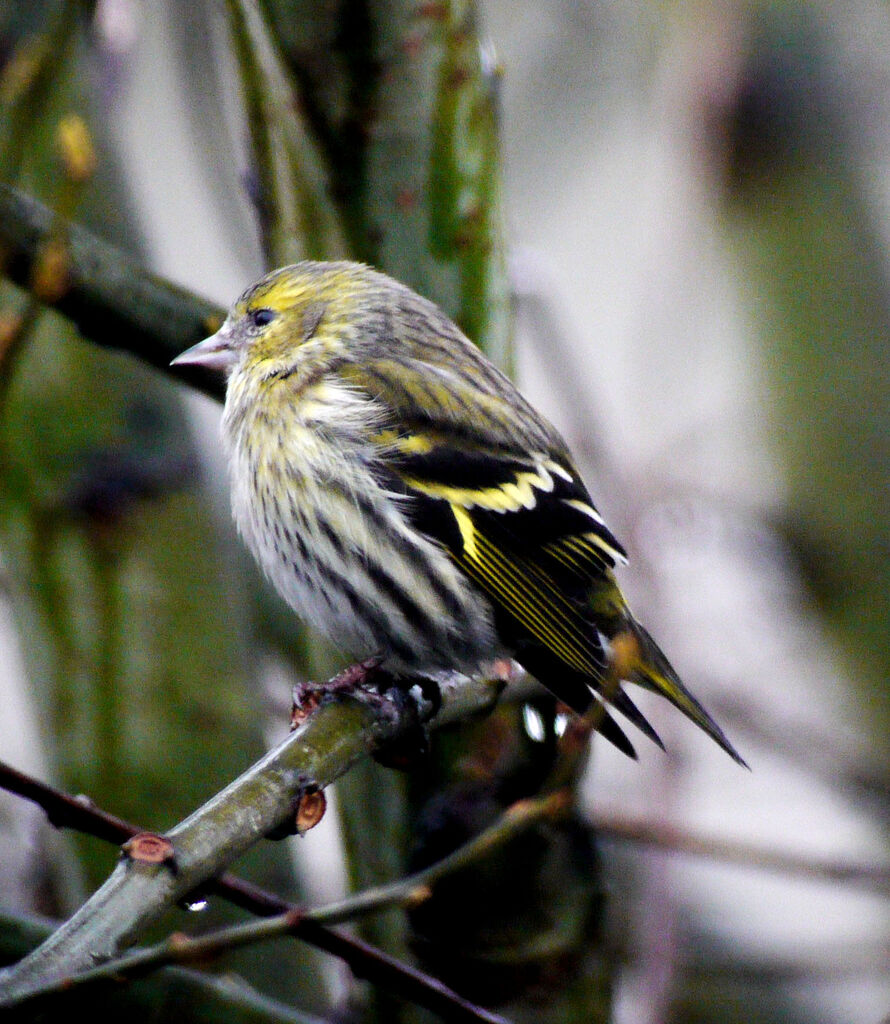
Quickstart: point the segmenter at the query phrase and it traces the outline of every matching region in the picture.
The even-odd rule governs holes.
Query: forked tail
[[[622,624],[624,631],[613,636],[612,641],[616,648],[616,657],[627,659],[620,669],[622,678],[642,686],[663,696],[707,734],[738,763],[747,768],[747,764],[728,739],[721,728],[702,705],[684,685],[664,654],[646,629],[636,621],[628,610]],[[622,642],[622,636],[626,637],[630,642]]]

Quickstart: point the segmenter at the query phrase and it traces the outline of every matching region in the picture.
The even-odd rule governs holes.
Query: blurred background
[[[500,957],[480,962],[547,963],[536,976],[537,992],[502,977],[497,1000],[517,1020],[613,1020],[616,1023],[760,1021],[879,1024],[890,1016],[890,904],[884,887],[720,860],[717,842],[744,843],[818,863],[890,863],[890,12],[884,4],[554,2],[544,8],[530,0],[378,5],[101,0],[94,4],[7,2],[0,7],[1,177],[73,217],[163,277],[225,307],[269,265],[300,256],[348,255],[373,261],[443,303],[565,434],[601,511],[631,555],[621,580],[637,613],[752,767],[742,771],[668,706],[639,699],[669,752],[639,742],[637,764],[596,740],[579,791],[578,828],[588,846],[571,871],[562,846],[528,853],[560,965],[523,950],[505,923]],[[165,829],[255,760],[286,729],[289,688],[298,677],[320,678],[340,663],[313,638],[305,638],[254,576],[230,525],[218,439],[219,406],[129,357],[92,344],[6,283],[0,308],[0,758],[148,827]],[[262,884],[316,904],[344,889],[397,876],[442,823],[481,821],[479,773],[498,774],[536,734],[517,704],[491,730],[511,737],[480,754],[478,736],[443,742],[430,778],[408,782],[375,765],[336,786],[331,815],[304,840],[266,845],[237,867]],[[0,891],[5,912],[67,916],[108,873],[115,851],[51,830],[39,811],[10,796],[0,801]],[[347,999],[360,1019],[414,1019],[379,996],[356,996],[344,970],[301,948],[275,959],[242,952],[224,970],[318,1014]],[[467,923],[389,915],[368,926],[368,937],[395,951],[411,951],[434,973],[467,979],[454,947],[494,949]],[[611,838],[596,822],[642,822],[715,841],[711,855],[693,857]],[[278,171],[257,170],[261,115],[244,83],[259,65],[283,133]],[[96,166],[80,179],[59,168],[59,125],[73,113],[90,126]],[[484,236],[451,251],[439,203],[484,214]],[[285,164],[293,192],[315,206],[288,234],[286,212],[268,201]],[[404,74],[361,96],[356,53],[376,72],[390,59]],[[390,827],[383,835],[360,815],[363,794],[379,796]],[[560,1003],[579,970],[597,976],[585,999]],[[582,929],[560,929],[580,892],[590,911]],[[392,167],[433,167],[396,188]],[[170,924],[206,928],[222,908]],[[391,132],[382,143],[372,119],[388,117]],[[518,903],[527,878],[509,878]],[[544,704],[541,729],[559,726]]]

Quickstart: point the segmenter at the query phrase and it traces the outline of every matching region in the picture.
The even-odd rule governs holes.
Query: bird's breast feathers
[[[407,515],[410,498],[391,487],[385,469],[391,451],[382,426],[386,417],[379,403],[347,382],[329,376],[293,395],[285,380],[274,382],[263,402],[245,401],[243,407],[227,402],[223,420],[224,439],[229,450],[233,511],[237,527],[268,577],[288,603],[313,625],[363,654],[377,653],[394,634],[404,637],[403,650],[389,653],[394,664],[431,667],[474,663],[494,653],[488,604],[470,585],[442,545],[417,532]],[[379,623],[368,610],[379,609]]]

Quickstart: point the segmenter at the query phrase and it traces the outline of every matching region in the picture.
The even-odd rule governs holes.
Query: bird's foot
[[[300,725],[327,699],[341,695],[377,693],[392,681],[392,676],[381,668],[382,658],[372,657],[350,666],[326,682],[307,681],[299,683],[293,688],[292,697],[291,730],[295,730]]]
[[[373,703],[408,726],[401,729],[400,734],[372,755],[384,766],[407,771],[427,756],[429,747],[425,722],[435,715],[441,703],[439,689],[433,681],[422,677],[397,677],[382,667],[382,658],[373,657],[350,666],[325,683],[303,682],[294,687],[290,729],[296,729],[307,720],[320,705],[331,699],[346,696]]]
[[[381,697],[391,703],[399,717],[408,722],[408,727],[395,738],[379,749],[372,756],[382,766],[408,772],[427,758],[429,751],[429,737],[425,722],[431,716],[426,714],[430,701],[426,684],[432,681],[412,677],[408,679],[393,680],[389,688],[381,692]],[[438,689],[434,688],[438,698]]]

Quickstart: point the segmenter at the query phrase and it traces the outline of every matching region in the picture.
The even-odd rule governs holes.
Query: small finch
[[[593,504],[561,436],[435,305],[387,276],[355,262],[305,262],[272,272],[241,294],[219,331],[172,361],[222,370],[229,376],[222,427],[228,457],[233,511],[239,531],[266,575],[295,611],[357,657],[379,656],[384,670],[406,677],[450,669],[472,670],[497,657],[513,657],[568,707],[584,713],[598,694],[660,746],[656,733],[613,676],[661,693],[740,763],[744,762],[709,714],[686,689],[660,649],[631,613],[612,571],[626,556]],[[616,720],[603,709],[597,729],[631,757],[635,751]]]

